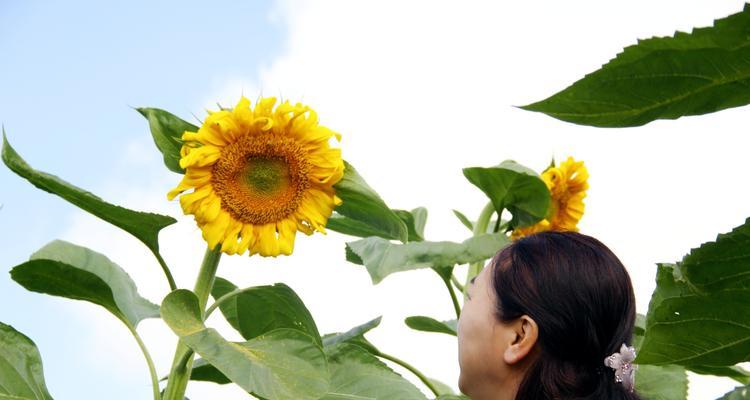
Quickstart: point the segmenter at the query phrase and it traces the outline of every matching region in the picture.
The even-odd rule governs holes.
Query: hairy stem
[[[187,385],[189,381],[193,362],[193,351],[180,341],[176,349],[174,358],[163,400],[183,400]],[[205,310],[209,294],[213,286],[221,254],[219,245],[214,250],[208,249],[206,250],[196,282],[194,292],[198,298],[201,314],[205,316]]]
[[[489,223],[492,216],[496,211],[492,202],[488,202],[481,212],[479,217],[474,227],[473,236],[477,236],[486,232]],[[468,286],[471,281],[481,270],[484,264],[484,261],[470,264],[465,283],[465,287]],[[464,290],[464,295],[466,299],[466,290]]]

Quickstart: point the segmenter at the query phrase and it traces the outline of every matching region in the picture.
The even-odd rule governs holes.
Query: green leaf
[[[417,388],[367,351],[355,345],[344,343],[339,343],[325,348],[326,355],[329,363],[331,374],[331,390],[320,400],[338,400],[342,399],[361,400],[367,399],[378,400],[389,400],[393,399],[408,400],[427,400],[423,393]]]
[[[91,193],[70,184],[53,175],[36,170],[29,166],[9,144],[3,129],[3,139],[2,158],[4,163],[14,172],[31,183],[38,188],[61,197],[76,206],[130,233],[146,245],[154,254],[158,254],[159,247],[158,240],[158,234],[161,229],[176,222],[175,218],[151,213],[134,211],[108,203]]]
[[[462,213],[457,210],[453,210],[454,213],[464,226],[472,232],[474,231],[475,221],[470,220]],[[493,218],[488,224],[486,233],[494,233],[494,228],[497,223],[497,219]],[[503,219],[500,221],[500,225],[508,223],[508,221]]]
[[[463,169],[464,176],[487,195],[492,202],[499,216],[505,208],[513,215],[510,224],[510,228],[530,226],[546,217],[550,203],[550,194],[546,185],[537,173],[511,160],[506,160],[497,166],[488,168],[476,167]]]
[[[504,233],[484,234],[472,237],[460,243],[446,241],[436,242],[427,241],[402,244],[394,244],[387,240],[377,237],[371,237],[347,243],[347,261],[365,265],[372,280],[376,284],[390,274],[397,272],[423,268],[442,267],[451,267],[455,265],[481,261],[492,257],[510,241]]]
[[[455,210],[452,210],[454,214],[459,220],[463,225],[469,229],[469,231],[473,232],[474,227],[474,223],[467,218],[464,214],[459,211],[454,209]]]
[[[657,287],[652,296],[647,317],[645,337],[636,362],[642,364],[676,364],[686,366],[733,366],[738,363],[750,360],[750,306],[750,251],[750,219],[727,234],[719,235],[715,242],[706,243],[686,256],[681,263],[673,264],[659,264],[657,274]]]
[[[448,394],[442,394],[435,399],[437,400],[471,400],[466,396],[462,395]]]
[[[30,260],[11,269],[11,278],[28,290],[51,295],[90,302],[102,306],[129,326],[134,327],[142,320],[159,316],[159,308],[138,294],[135,283],[123,269],[103,255],[87,248],[56,239],[31,255]]]
[[[403,220],[407,227],[408,231],[408,242],[419,241],[424,241],[424,230],[428,213],[426,208],[420,207],[410,211],[394,209],[394,212]]]
[[[51,400],[52,398],[45,385],[41,356],[34,342],[26,336],[13,328],[0,322],[0,399],[17,400]]]
[[[329,372],[324,353],[313,338],[298,330],[288,329],[278,329],[257,337],[246,342],[238,343],[226,341],[216,330],[206,327],[202,322],[198,299],[195,294],[187,290],[180,289],[170,293],[164,300],[161,307],[162,317],[169,327],[179,336],[180,340],[242,389],[268,399],[317,399],[329,391]]]
[[[327,229],[347,235],[359,237],[365,237],[376,236],[383,237],[387,239],[399,240],[388,233],[380,231],[380,230],[364,222],[349,218],[334,212],[329,218],[326,224]]]
[[[404,243],[408,241],[408,229],[405,223],[394,211],[390,209],[380,197],[365,181],[349,163],[345,162],[345,169],[343,178],[334,185],[336,195],[342,199],[343,203],[334,209],[339,214],[355,221],[359,224],[349,223],[342,224],[334,218],[334,224],[327,223],[327,227],[335,231],[343,227],[342,233],[349,234],[356,229],[363,230],[363,226],[367,226],[369,230],[377,232],[377,236],[398,240]]]
[[[657,400],[687,400],[688,380],[684,367],[673,365],[658,366],[648,365],[639,365],[636,372],[635,383],[636,390],[642,399]]]
[[[671,365],[656,366],[652,365],[639,365],[635,379],[636,389],[642,399],[667,400],[683,400],[687,399],[688,379],[685,368],[681,366]],[[645,331],[646,317],[641,314],[637,314],[634,332],[634,340],[633,345],[639,353],[642,342]],[[664,385],[664,382],[670,382],[670,385]]]
[[[731,391],[727,393],[723,396],[716,400],[750,400],[750,385],[742,387],[738,387]]]
[[[298,330],[308,335],[321,344],[320,334],[312,316],[302,301],[292,289],[283,283],[277,283],[272,286],[260,286],[251,288],[236,296],[237,319],[239,326],[239,331],[245,339],[249,340],[277,329],[285,328]]]
[[[326,335],[322,341],[324,347],[334,346],[339,343],[349,342],[352,339],[362,337],[366,333],[380,325],[382,319],[382,315],[378,317],[363,324],[356,326],[345,332]]]
[[[457,336],[457,320],[439,321],[430,317],[422,316],[410,316],[405,319],[406,325],[413,329],[418,331],[442,333],[454,336]]]
[[[697,366],[691,366],[686,369],[699,374],[728,377],[744,385],[750,384],[750,372],[738,366],[728,367]]]
[[[746,89],[750,81],[750,37],[747,33],[750,28],[750,6],[746,5],[744,11],[715,22],[713,27],[696,29],[690,34],[678,32],[672,37],[652,38],[626,48],[612,61],[560,92],[544,100],[522,107],[530,111],[538,111],[559,119],[578,124],[602,127],[617,127],[640,126],[657,119],[674,119],[684,116],[699,115],[748,104],[750,100],[750,92]]]
[[[325,334],[322,339],[324,347],[328,347],[333,346],[339,343],[347,343],[356,345],[366,350],[374,355],[379,355],[380,351],[370,342],[364,337],[364,334],[375,328],[380,324],[382,317],[377,317],[377,318],[355,327],[344,333]]]
[[[240,331],[240,326],[238,321],[237,308],[237,297],[229,299],[221,304],[219,307],[226,320],[235,330]],[[215,279],[214,284],[211,290],[211,294],[214,299],[217,300],[223,296],[239,288],[229,281],[223,278],[217,276]]]
[[[232,382],[227,377],[212,365],[202,358],[194,361],[190,379],[196,381],[213,382],[219,384],[227,384]]]
[[[184,169],[180,167],[179,163],[181,150],[183,142],[181,138],[185,131],[198,132],[198,127],[181,119],[178,117],[166,111],[156,108],[137,108],[136,110],[148,120],[149,125],[155,144],[163,156],[164,163],[170,171],[182,174],[184,174]]]

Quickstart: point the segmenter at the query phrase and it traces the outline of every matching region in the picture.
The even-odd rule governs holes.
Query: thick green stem
[[[408,370],[420,379],[425,385],[437,398],[440,394],[429,379],[425,376],[418,370],[414,367],[406,362],[391,355],[380,352],[378,352],[378,356],[385,359],[389,360],[403,367]]]
[[[160,394],[158,378],[156,371],[155,366],[148,350],[139,334],[137,333],[136,329],[129,324],[126,324],[128,328],[136,340],[146,360],[149,370],[152,386],[154,400],[160,400]]]
[[[479,217],[475,224],[473,232],[473,236],[477,236],[487,232],[487,228],[492,216],[496,212],[492,202],[488,202],[481,212]],[[484,261],[470,264],[465,283],[465,287],[467,287],[473,278],[480,272],[484,265]],[[467,291],[465,289],[464,293],[465,299]]]
[[[193,362],[193,351],[180,341],[176,349],[175,354],[166,389],[163,398],[165,400],[183,400],[187,385],[189,381]],[[208,297],[213,286],[221,254],[218,246],[215,250],[208,249],[206,250],[196,282],[194,292],[198,298],[201,314],[204,315]]]

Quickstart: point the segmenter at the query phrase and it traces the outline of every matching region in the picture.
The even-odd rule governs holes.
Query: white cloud
[[[673,30],[710,24],[712,19],[741,10],[743,1],[696,2],[635,0],[627,2],[575,1],[480,2],[404,1],[352,2],[348,1],[282,2],[277,12],[290,28],[285,54],[264,70],[257,82],[251,77],[216,78],[218,90],[204,106],[216,100],[231,103],[242,93],[253,99],[255,89],[308,103],[320,113],[322,123],[343,133],[342,152],[394,208],[427,207],[430,212],[426,232],[431,240],[463,240],[467,233],[450,212],[455,207],[475,218],[486,199],[462,177],[461,167],[493,165],[509,157],[535,169],[542,169],[553,155],[559,160],[569,155],[585,160],[591,175],[591,188],[581,229],[610,245],[627,265],[636,288],[639,311],[645,313],[654,284],[655,262],[677,260],[690,249],[743,222],[750,213],[749,190],[742,182],[748,138],[742,130],[746,109],[730,110],[707,116],[657,122],[637,129],[604,130],[577,126],[511,107],[544,98],[593,70],[640,37],[671,34]],[[224,260],[218,274],[244,286],[283,281],[296,289],[312,311],[323,332],[344,330],[378,315],[384,315],[383,324],[369,336],[380,348],[412,363],[427,374],[455,387],[458,372],[454,340],[446,336],[414,333],[403,325],[403,317],[418,314],[450,319],[451,305],[440,280],[426,271],[397,274],[374,287],[362,269],[343,261],[343,236],[331,232],[328,237],[299,237],[293,257],[273,259],[231,257]],[[136,241],[83,216],[68,236],[101,250],[127,267],[145,295],[158,303],[166,288],[157,265]],[[191,221],[184,217],[178,227],[165,229],[161,246],[181,286],[191,286],[204,245]],[[141,178],[142,186],[127,186],[121,204],[177,215],[178,205],[164,202],[164,192],[178,179],[166,173]],[[142,328],[163,372],[169,366],[173,345],[168,330],[159,322],[145,322]],[[730,380],[692,377],[691,399],[714,398],[733,387]],[[194,399],[215,398],[212,385],[194,385],[187,394]],[[221,398],[246,398],[239,390],[226,389]],[[144,367],[135,355],[126,367]],[[109,192],[123,194],[121,187]]]

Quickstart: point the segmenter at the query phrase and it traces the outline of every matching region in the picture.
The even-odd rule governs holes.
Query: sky
[[[677,261],[691,249],[743,223],[750,214],[750,188],[744,183],[747,107],[620,130],[577,126],[514,107],[545,98],[599,67],[637,39],[683,31],[742,10],[743,1],[526,1],[522,2],[448,1],[310,1],[248,2],[133,2],[105,5],[92,1],[0,3],[0,118],[11,144],[34,168],[51,172],[118,205],[175,216],[180,221],[160,234],[162,252],[181,287],[192,287],[205,244],[190,217],[183,216],[177,202],[168,202],[165,195],[181,178],[164,168],[144,120],[132,107],[149,106],[163,108],[194,122],[218,104],[231,105],[242,96],[274,95],[313,106],[322,123],[342,134],[342,153],[394,209],[424,206],[429,210],[426,239],[464,241],[468,233],[450,211],[457,208],[475,219],[487,199],[461,175],[462,167],[494,165],[508,158],[541,171],[551,160],[572,156],[585,162],[592,177],[580,230],[603,241],[622,259],[632,277],[639,312],[645,313],[654,287],[655,263]],[[367,337],[383,350],[408,361],[427,374],[456,388],[458,372],[455,338],[411,331],[402,322],[409,314],[451,319],[452,305],[439,279],[428,271],[398,273],[373,286],[364,270],[344,261],[344,243],[352,238],[334,233],[297,238],[294,256],[274,258],[238,256],[223,258],[218,274],[242,286],[284,282],[296,290],[311,311],[322,332],[342,331],[383,314],[383,323]],[[132,399],[150,396],[149,377],[142,357],[125,327],[103,309],[89,304],[24,291],[4,273],[0,274],[0,320],[31,336],[41,351],[49,390],[57,399]],[[157,263],[139,241],[49,194],[41,192],[3,167],[0,172],[0,265],[6,272],[48,242],[60,238],[100,251],[127,270],[144,296],[159,304],[168,289]],[[147,320],[138,325],[162,375],[169,369],[176,339],[160,320]],[[736,385],[728,379],[691,376],[690,399],[714,399]],[[192,383],[187,394],[192,400],[248,398],[232,386]],[[208,320],[230,340],[237,337],[219,318]]]

